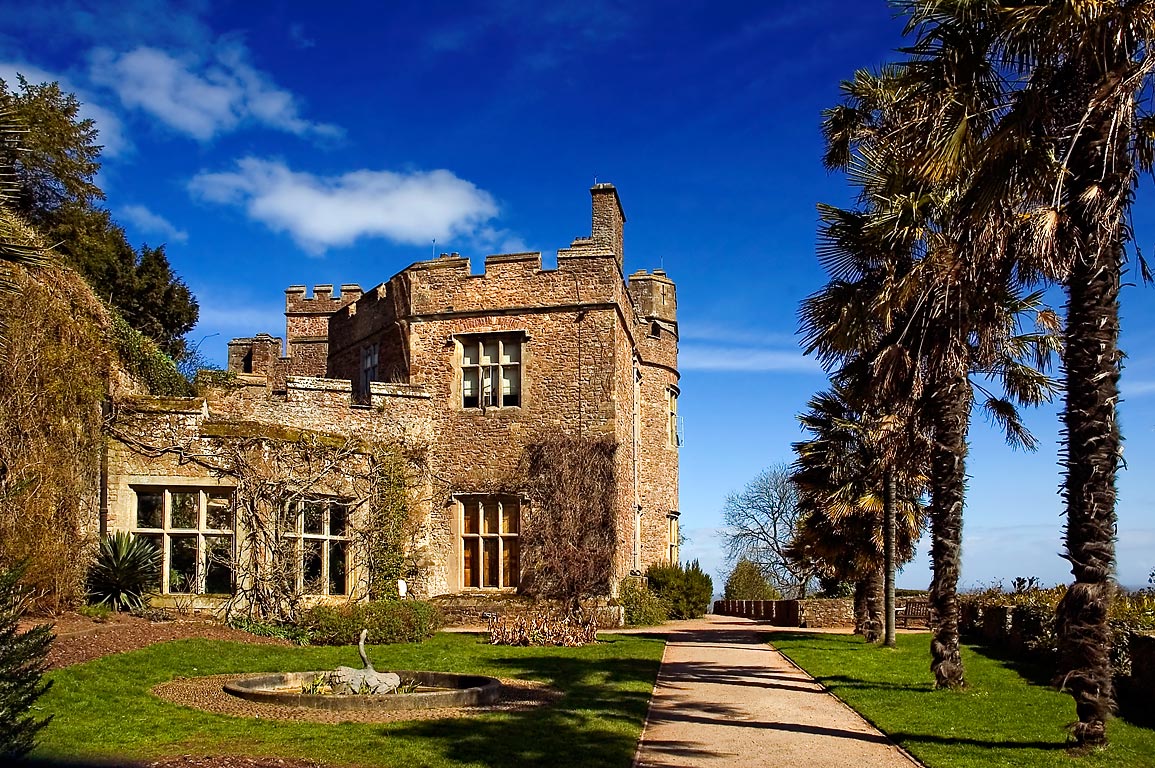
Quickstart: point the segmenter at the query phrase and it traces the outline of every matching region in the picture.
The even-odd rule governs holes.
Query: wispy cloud
[[[234,171],[197,174],[188,186],[193,195],[207,201],[242,208],[250,218],[277,232],[287,233],[306,251],[317,254],[333,247],[346,246],[363,237],[379,237],[405,244],[424,245],[435,239],[445,242],[456,236],[480,240],[501,234],[487,223],[498,215],[498,206],[490,194],[447,170],[421,171],[403,173],[381,170],[357,170],[337,176],[320,176],[291,169],[282,161],[250,157],[239,160]]]
[[[744,346],[712,346],[693,344],[683,344],[679,351],[679,367],[684,370],[697,370],[743,372],[774,371],[813,374],[822,374],[822,367],[812,358],[804,357],[798,349],[781,349]]]
[[[226,39],[214,47],[210,58],[188,55],[177,57],[157,48],[142,46],[121,54],[105,47],[91,53],[90,75],[95,82],[113,90],[125,107],[147,113],[173,130],[206,142],[219,134],[233,131],[244,125],[258,125],[302,136],[337,137],[343,132],[335,126],[309,121],[302,117],[295,96],[272,82],[268,76],[251,65],[246,47],[235,39]]]
[[[289,28],[289,37],[291,42],[299,49],[308,49],[316,46],[316,42],[306,34],[303,23],[292,23]]]
[[[185,243],[188,239],[188,233],[173,224],[161,215],[155,213],[144,206],[135,204],[121,207],[119,211],[121,218],[147,234],[157,234],[169,242]]]
[[[123,125],[120,120],[114,113],[93,101],[92,97],[73,83],[66,77],[23,62],[6,61],[0,63],[0,78],[6,82],[10,91],[18,88],[18,75],[23,75],[30,84],[36,84],[57,82],[64,93],[73,93],[81,104],[78,111],[80,119],[93,119],[98,131],[97,142],[103,146],[102,154],[107,157],[115,157],[131,149],[131,144],[125,134]]]

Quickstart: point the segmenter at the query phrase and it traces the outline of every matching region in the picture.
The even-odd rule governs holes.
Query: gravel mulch
[[[53,624],[56,639],[52,644],[47,661],[47,669],[58,669],[109,655],[143,648],[156,643],[191,638],[202,638],[259,644],[290,645],[287,641],[257,636],[227,627],[219,622],[195,617],[181,617],[172,621],[154,622],[127,614],[115,613],[99,621],[74,613],[67,613],[52,617],[29,619],[21,622],[21,629],[44,623]]]

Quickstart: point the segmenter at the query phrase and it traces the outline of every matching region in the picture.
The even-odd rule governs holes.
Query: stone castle
[[[420,597],[475,592],[513,593],[521,583],[519,539],[523,499],[486,481],[513,473],[527,445],[554,433],[615,439],[615,583],[658,562],[678,560],[678,334],[675,286],[662,270],[625,275],[623,265],[623,211],[615,187],[602,183],[592,187],[592,233],[557,252],[557,269],[543,269],[540,252],[488,256],[483,274],[472,274],[469,261],[455,253],[413,264],[370,291],[353,285],[287,288],[285,339],[262,333],[228,343],[229,382],[197,398],[131,397],[118,406],[103,474],[103,527],[152,538],[163,552],[163,593],[188,596],[229,594],[242,586],[237,563],[261,555],[233,509],[242,490],[254,499],[253,472],[267,488],[293,488],[272,459],[245,459],[251,480],[239,482],[240,447],[270,436],[292,441],[310,435],[420,446],[426,481],[410,495],[420,509],[405,546],[415,553],[409,588]],[[290,502],[266,498],[294,551],[296,588],[316,598],[358,598],[366,590],[353,530],[364,488],[341,466],[310,467],[317,482]],[[343,461],[364,462],[353,450]]]

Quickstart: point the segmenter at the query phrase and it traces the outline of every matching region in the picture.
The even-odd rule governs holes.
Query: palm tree
[[[45,249],[38,244],[37,238],[10,206],[15,202],[19,189],[18,178],[14,169],[7,164],[8,153],[0,152],[0,195],[0,292],[17,292],[17,287],[6,265],[39,266],[46,263]],[[20,130],[12,123],[10,111],[0,111],[0,145],[16,145]]]
[[[828,367],[851,354],[871,358],[878,401],[897,414],[918,407],[921,421],[933,439],[930,456],[932,555],[932,664],[938,686],[957,687],[964,683],[959,651],[957,585],[959,575],[967,441],[974,387],[969,375],[987,370],[1004,376],[1008,398],[987,397],[985,404],[1003,424],[1012,443],[1029,437],[1018,421],[1011,401],[1035,405],[1054,392],[1048,378],[1024,362],[1024,355],[1042,359],[1054,346],[1053,315],[1042,311],[1043,333],[1021,336],[1019,313],[1038,296],[1024,304],[1012,258],[998,250],[986,256],[980,228],[961,216],[961,193],[966,190],[994,121],[981,117],[999,94],[998,79],[986,57],[986,42],[942,34],[924,36],[905,62],[876,74],[860,72],[844,86],[845,103],[826,112],[827,166],[846,170],[860,193],[860,210],[851,212],[819,206],[824,220],[819,255],[833,278],[831,284],[805,302],[801,316],[808,352],[816,352]]]
[[[975,222],[1013,200],[1015,216],[987,229],[991,246],[1008,250],[1021,274],[1062,282],[1067,294],[1065,332],[1065,495],[1067,506],[1066,551],[1075,580],[1059,608],[1061,680],[1075,698],[1078,720],[1074,733],[1081,745],[1104,744],[1112,695],[1107,614],[1114,592],[1115,481],[1121,446],[1116,410],[1120,369],[1118,295],[1126,245],[1131,235],[1127,222],[1139,170],[1150,170],[1155,156],[1155,119],[1140,110],[1140,94],[1151,84],[1155,61],[1155,0],[1137,0],[1006,3],[993,1],[912,0],[901,4],[921,34],[990,39],[992,61],[1020,79],[1008,84],[996,129],[986,143],[985,157],[965,202]]]
[[[791,550],[816,562],[829,575],[856,582],[856,616],[862,597],[866,607],[863,633],[870,643],[887,638],[893,645],[893,578],[897,560],[909,561],[925,520],[920,499],[926,483],[915,450],[909,450],[910,435],[896,435],[897,419],[867,415],[853,403],[859,395],[845,385],[835,387],[811,398],[808,412],[798,418],[811,439],[793,444],[797,456],[792,477],[799,490],[800,507],[804,510]],[[884,589],[891,595],[884,609],[878,603]],[[903,450],[893,450],[901,442]]]

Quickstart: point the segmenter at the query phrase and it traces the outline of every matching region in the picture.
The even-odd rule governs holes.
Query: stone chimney
[[[591,241],[594,246],[610,251],[615,255],[620,266],[624,263],[623,240],[623,232],[626,219],[615,187],[609,183],[598,183],[591,188],[592,204],[592,224]]]

